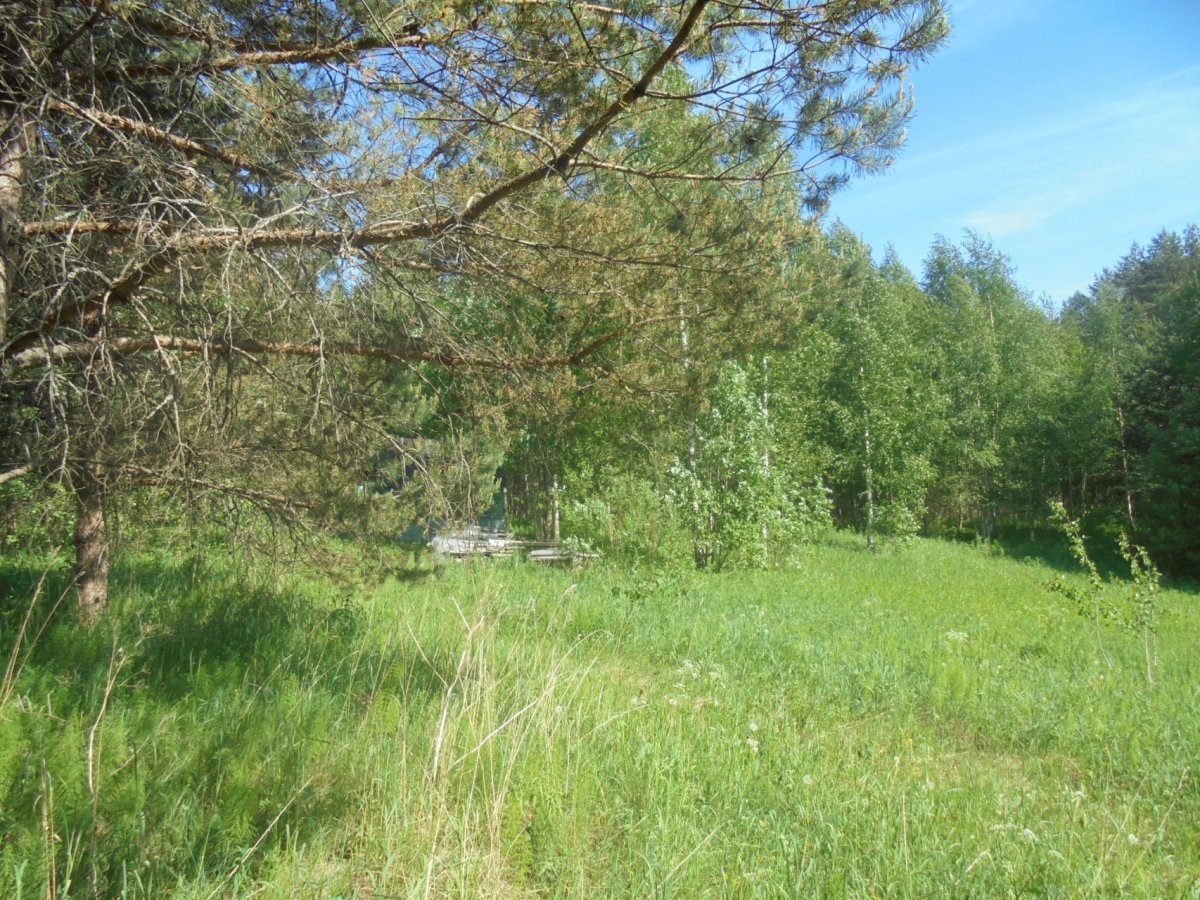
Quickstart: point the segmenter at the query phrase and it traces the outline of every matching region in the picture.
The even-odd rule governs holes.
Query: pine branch
[[[572,352],[546,356],[514,357],[463,354],[449,347],[433,348],[415,342],[399,345],[370,345],[346,342],[303,343],[254,339],[210,340],[161,335],[95,340],[56,344],[48,347],[32,347],[8,356],[2,365],[4,374],[31,368],[72,361],[86,362],[102,354],[128,356],[146,352],[169,351],[215,355],[258,354],[320,358],[354,357],[386,360],[392,362],[422,362],[450,368],[476,368],[508,371],[543,370],[578,365],[612,342],[635,331],[666,321],[676,322],[675,314],[645,318],[610,331]]]
[[[23,465],[0,473],[0,484],[23,477],[33,472],[35,468],[31,465]]]
[[[366,37],[327,44],[309,44],[297,42],[280,42],[256,45],[233,45],[226,53],[207,59],[180,61],[159,61],[133,65],[125,65],[96,71],[89,76],[98,82],[143,78],[163,77],[178,78],[196,75],[281,65],[299,65],[354,60],[361,54],[374,51],[432,46],[435,42],[417,33],[417,26],[411,25],[401,37]]]
[[[286,509],[295,508],[308,509],[314,507],[313,503],[280,494],[202,478],[171,474],[132,464],[117,466],[119,472],[128,476],[136,483],[147,486],[197,488],[235,496],[258,504],[279,507]]]
[[[438,237],[472,224],[504,200],[555,174],[564,175],[587,146],[637,101],[645,97],[649,86],[668,64],[683,51],[710,0],[695,0],[675,36],[644,71],[643,75],[575,136],[567,148],[551,160],[545,161],[471,199],[461,210],[430,220],[414,222],[384,222],[351,232],[296,229],[263,231],[211,230],[195,238],[177,240],[130,270],[108,288],[50,315],[37,327],[16,337],[0,353],[0,362],[4,365],[41,342],[53,329],[69,323],[93,321],[105,308],[128,301],[146,282],[169,269],[174,262],[191,253],[210,253],[223,250],[292,247],[333,250],[349,247],[359,248]],[[185,150],[193,142],[123,117],[100,113],[112,119],[115,128],[125,124],[127,129],[171,143],[173,139],[182,142],[177,148]],[[193,152],[222,152],[196,145]],[[69,103],[64,105],[82,114],[86,111]],[[240,166],[247,161],[231,156]]]
[[[50,108],[71,113],[102,127],[113,129],[164,144],[189,156],[198,156],[220,162],[236,170],[243,170],[265,177],[272,177],[278,174],[276,168],[263,165],[250,158],[223,148],[211,146],[128,117],[93,108],[83,107],[62,99],[50,101]]]

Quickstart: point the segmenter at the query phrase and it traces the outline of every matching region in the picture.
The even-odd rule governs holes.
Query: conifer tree
[[[426,459],[388,427],[389,410],[439,371],[491,373],[486,385],[529,383],[521,374],[582,366],[667,316],[635,290],[643,271],[687,264],[721,267],[721,248],[665,217],[634,231],[622,186],[635,183],[650,195],[669,184],[750,187],[781,178],[815,208],[851,173],[887,165],[912,108],[902,78],[947,32],[937,0],[843,0],[817,6],[775,0],[730,4],[701,0],[680,4],[337,2],[5,0],[0,5],[0,396],[4,408],[3,477],[39,477],[67,484],[79,503],[78,572],[83,620],[93,622],[106,606],[107,510],[112,498],[141,484],[289,511],[315,501],[308,487],[336,496],[333,476],[384,445],[419,469]],[[648,121],[686,112],[699,117],[689,140],[664,148],[645,138]],[[373,405],[373,384],[387,384],[385,408]],[[297,478],[288,462],[302,459],[306,476]]]

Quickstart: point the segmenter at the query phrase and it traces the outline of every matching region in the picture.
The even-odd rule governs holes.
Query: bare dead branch
[[[198,156],[220,162],[236,170],[243,170],[266,177],[270,176],[275,172],[274,168],[261,165],[254,160],[224,148],[214,147],[167,131],[131,118],[92,108],[86,108],[62,99],[57,99],[50,102],[51,108],[72,113],[99,126],[117,129],[135,136],[159,142],[190,156]]]
[[[56,327],[95,315],[109,306],[127,301],[142,285],[165,270],[185,253],[207,253],[234,248],[249,249],[291,246],[317,249],[360,248],[436,237],[476,222],[501,201],[555,174],[564,174],[590,142],[605,131],[614,120],[645,95],[654,78],[684,49],[709,0],[695,0],[673,39],[651,63],[640,78],[579,133],[562,153],[470,200],[459,212],[420,222],[383,222],[352,232],[297,229],[289,230],[209,233],[187,241],[178,241],[125,274],[107,290],[65,307],[43,321],[39,327],[13,338],[0,354],[0,361],[8,360],[32,347]],[[177,147],[182,150],[191,142],[121,116],[112,116],[114,126],[121,127],[115,120],[125,120],[130,130],[149,129],[147,135],[171,144],[173,139],[183,142]],[[96,113],[66,104],[79,114]]]
[[[147,230],[145,223],[139,220],[128,219],[104,221],[74,220],[38,221],[21,223],[21,234],[26,237],[81,235],[92,234],[115,235],[128,235]]]
[[[0,473],[0,484],[26,476],[34,471],[33,465],[23,465]]]
[[[163,335],[114,338],[101,341],[85,341],[30,348],[9,356],[2,366],[5,373],[58,363],[90,360],[100,353],[128,356],[148,352],[170,351],[216,355],[242,354],[268,354],[314,358],[359,357],[406,363],[421,362],[451,368],[461,367],[510,371],[554,369],[578,365],[607,345],[633,332],[661,322],[678,320],[676,315],[650,317],[613,329],[573,352],[537,357],[516,357],[465,355],[450,348],[428,348],[416,342],[387,346],[329,341],[317,343],[301,343],[252,339],[204,340]]]
[[[230,48],[222,55],[191,61],[166,61],[127,65],[99,70],[90,76],[98,81],[161,77],[179,78],[195,75],[283,65],[301,65],[353,60],[362,54],[374,51],[425,47],[434,44],[431,40],[417,33],[417,27],[414,23],[405,29],[406,33],[397,37],[366,37],[329,44],[313,44],[276,42],[253,47],[243,45]]]
[[[140,265],[131,267],[103,291],[89,296],[78,302],[66,305],[50,314],[35,328],[14,337],[0,351],[0,366],[5,365],[7,361],[39,343],[48,335],[58,328],[66,325],[87,326],[95,322],[110,306],[126,303],[147,281],[169,268],[180,256],[172,247],[152,255]]]
[[[289,509],[299,508],[306,509],[312,508],[315,504],[295,498],[272,492],[249,488],[239,485],[155,470],[135,464],[126,464],[113,467],[136,483],[144,486],[198,488],[234,496],[257,503]]]

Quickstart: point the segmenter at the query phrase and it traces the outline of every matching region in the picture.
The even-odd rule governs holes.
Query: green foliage
[[[947,398],[946,415],[933,458],[937,473],[934,499],[938,514],[947,520],[973,521],[984,538],[992,536],[1003,519],[1034,523],[1044,514],[1043,498],[1055,481],[1047,463],[1063,444],[1063,436],[1054,430],[1061,402],[1062,356],[1052,322],[1015,281],[1011,261],[985,240],[969,231],[961,247],[939,238],[925,263],[924,288],[938,310],[932,331],[939,353],[937,377]]]
[[[1144,634],[1155,632],[1157,623],[1157,600],[1160,589],[1161,575],[1145,549],[1131,543],[1127,535],[1123,531],[1119,537],[1119,546],[1122,557],[1129,564],[1134,585],[1130,593],[1131,610],[1127,624],[1135,630]]]
[[[1052,517],[1067,537],[1073,556],[1084,569],[1087,577],[1087,586],[1082,588],[1059,577],[1050,583],[1051,589],[1068,597],[1075,603],[1081,615],[1092,618],[1097,623],[1108,622],[1142,638],[1145,658],[1145,676],[1148,683],[1154,684],[1156,657],[1154,643],[1158,617],[1158,604],[1161,576],[1146,550],[1132,543],[1123,529],[1118,536],[1118,545],[1122,557],[1131,569],[1132,583],[1126,585],[1119,600],[1110,599],[1104,581],[1090,555],[1079,522],[1070,518],[1062,502],[1057,500],[1051,503]]]
[[[986,240],[969,233],[958,245],[939,239],[926,262],[923,287],[891,254],[878,266],[856,236],[841,228],[806,237],[801,227],[780,247],[780,266],[736,287],[768,319],[749,316],[712,334],[706,321],[682,318],[695,304],[679,303],[678,335],[664,335],[662,346],[678,340],[684,365],[664,366],[656,355],[628,359],[663,391],[637,397],[594,390],[554,411],[556,417],[529,452],[547,495],[558,475],[569,484],[570,517],[592,545],[614,548],[630,528],[626,548],[650,546],[664,513],[653,511],[654,495],[667,493],[675,515],[692,534],[696,560],[715,567],[769,565],[786,555],[791,510],[829,512],[835,521],[880,538],[908,538],[922,529],[990,538],[1019,529],[1033,538],[1046,523],[1044,497],[1058,493],[1116,535],[1125,527],[1172,573],[1193,571],[1199,518],[1195,400],[1200,394],[1195,262],[1200,239],[1161,237],[1100,280],[1090,296],[1078,295],[1058,317],[1034,303],[1016,282],[1009,260]],[[695,285],[698,294],[724,290],[715,278]]]
[[[722,365],[711,396],[709,411],[695,426],[695,460],[677,460],[671,470],[671,500],[678,513],[689,526],[693,536],[695,558],[700,565],[720,569],[733,565],[764,567],[795,557],[800,545],[829,524],[828,501],[819,479],[807,485],[798,482],[789,472],[770,462],[780,451],[764,400],[755,393],[747,371],[733,361]]]
[[[33,477],[15,479],[0,485],[0,547],[6,554],[23,550],[43,553],[51,549],[69,546],[74,525],[74,503],[68,490],[59,482],[45,482]]]
[[[1146,450],[1140,466],[1143,508],[1144,539],[1159,557],[1167,559],[1173,568],[1191,573],[1200,572],[1200,257],[1192,258],[1193,273],[1185,284],[1158,297],[1158,309],[1163,321],[1163,339],[1153,348],[1151,361],[1139,375],[1142,406],[1140,413]]]
[[[825,431],[833,452],[832,475],[843,521],[852,521],[873,542],[877,534],[897,538],[911,537],[919,530],[926,514],[926,497],[936,474],[929,460],[944,426],[947,402],[932,376],[935,356],[926,345],[933,321],[931,303],[894,260],[882,267],[874,266],[868,249],[848,231],[834,230],[829,239],[838,278],[825,288],[833,295],[816,320],[837,348],[821,391],[827,406]]]
[[[1055,579],[1051,584],[1052,589],[1066,596],[1074,602],[1080,614],[1098,621],[1113,620],[1117,617],[1117,609],[1105,602],[1103,579],[1088,552],[1079,522],[1070,518],[1063,503],[1059,500],[1051,501],[1052,520],[1060,527],[1067,538],[1073,557],[1086,570],[1087,586],[1082,588],[1061,578]]]
[[[470,444],[482,433],[502,448],[540,430],[534,447],[554,450],[525,504],[553,501],[570,457],[556,443],[586,405],[577,396],[600,380],[655,388],[665,363],[643,361],[659,345],[682,295],[696,298],[680,320],[716,313],[715,344],[730,345],[720,328],[771,308],[778,256],[800,231],[802,207],[821,208],[851,173],[886,168],[913,112],[904,74],[944,41],[949,31],[937,0],[829,4],[815,25],[805,7],[778,6],[764,16],[734,5],[634,3],[620,10],[595,5],[438,3],[390,4],[366,0],[283,3],[246,0],[132,1],[120,4],[26,3],[3,18],[1,169],[6,236],[0,248],[0,406],[0,464],[6,475],[30,463],[88,497],[97,550],[108,500],[152,484],[202,518],[229,525],[268,508],[287,529],[302,517],[381,539],[413,519],[468,518],[491,499],[495,457]],[[87,607],[105,606],[106,570],[98,563],[81,583]],[[412,490],[356,492],[389,474]],[[748,46],[772,62],[742,72]],[[558,520],[544,510],[523,509],[526,519]]]
[[[587,547],[609,558],[659,565],[676,563],[688,558],[690,551],[689,536],[677,510],[647,478],[608,467],[598,474],[584,469],[568,477],[564,493],[562,530],[569,537],[584,541]]]
[[[1192,225],[1180,235],[1163,231],[1144,249],[1137,246],[1111,270],[1106,270],[1088,294],[1074,297],[1062,314],[1063,328],[1078,339],[1079,374],[1073,408],[1067,410],[1072,448],[1082,449],[1069,455],[1073,491],[1080,504],[1101,506],[1118,513],[1169,572],[1193,574],[1199,571],[1200,521],[1200,411],[1196,399],[1200,391],[1200,234]]]

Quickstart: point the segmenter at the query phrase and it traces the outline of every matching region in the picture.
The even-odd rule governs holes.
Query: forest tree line
[[[838,226],[798,247],[784,263],[772,315],[743,322],[712,356],[689,355],[686,324],[681,323],[672,365],[643,380],[657,387],[637,395],[588,391],[526,433],[504,471],[519,511],[552,508],[551,486],[559,487],[564,524],[610,552],[694,555],[699,563],[764,562],[785,559],[805,532],[827,523],[858,529],[871,541],[928,532],[995,536],[1000,529],[1036,532],[1049,522],[1049,501],[1059,499],[1108,539],[1125,529],[1172,572],[1195,573],[1200,561],[1200,232],[1192,225],[1182,235],[1164,231],[1099,274],[1091,287],[1060,306],[1036,302],[1020,285],[1006,256],[974,233],[958,244],[938,239],[917,278],[889,252],[880,264],[848,229]]]
[[[504,484],[516,519],[611,552],[685,557],[705,566],[774,563],[827,523],[863,529],[871,540],[951,527],[981,534],[1040,523],[1049,497],[1133,528],[1168,567],[1195,566],[1195,233],[1157,238],[1056,313],[1030,302],[1001,254],[979,239],[935,245],[919,279],[889,257],[880,266],[850,233],[824,222],[831,196],[849,178],[888,167],[914,110],[907,74],[945,41],[949,24],[937,0],[659,4],[399,4],[374,0],[281,4],[234,0],[186,3],[4,0],[0,26],[0,463],[7,545],[72,548],[81,619],[94,623],[107,607],[111,544],[167,526],[258,539],[311,526],[389,541],[411,524],[473,519]]]

